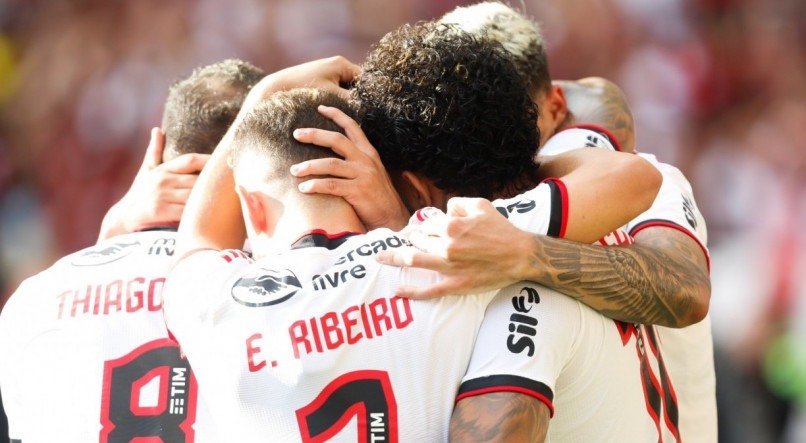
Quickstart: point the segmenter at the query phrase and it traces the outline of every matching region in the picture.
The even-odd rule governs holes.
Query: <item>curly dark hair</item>
[[[249,90],[266,75],[264,71],[247,62],[236,59],[229,59],[195,69],[190,76],[172,85],[167,98],[163,115],[162,126],[166,136],[163,160],[166,161],[186,153],[211,153],[236,117]]]
[[[362,127],[389,170],[419,172],[435,182],[438,187],[450,194],[491,198],[522,190],[536,169],[533,159],[538,146],[537,111],[527,92],[526,86],[510,60],[509,56],[498,42],[472,35],[452,25],[424,21],[415,25],[405,25],[383,37],[373,48],[363,66],[363,72],[355,84],[354,93],[361,107]]]

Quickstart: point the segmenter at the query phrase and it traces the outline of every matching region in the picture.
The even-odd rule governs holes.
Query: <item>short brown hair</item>
[[[292,135],[294,130],[300,128],[315,128],[344,133],[343,129],[333,122],[320,114],[317,109],[319,104],[340,109],[352,118],[356,118],[356,113],[352,105],[340,97],[330,92],[308,88],[303,88],[277,93],[259,104],[247,114],[235,133],[228,164],[235,170],[244,153],[255,153],[266,159],[266,166],[267,177],[277,176],[291,178],[289,168],[294,164],[317,158],[338,157],[332,150],[297,141]]]
[[[247,62],[235,59],[229,59],[195,69],[189,77],[174,84],[169,90],[162,121],[162,127],[166,137],[163,158],[166,161],[186,153],[211,153],[236,117],[249,90],[266,75],[264,71]]]

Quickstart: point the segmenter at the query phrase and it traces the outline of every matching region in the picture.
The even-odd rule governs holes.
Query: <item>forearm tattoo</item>
[[[464,399],[459,403],[454,411],[450,427],[450,442],[516,441],[543,442],[548,429],[550,417],[548,407],[537,399],[523,394],[504,392],[483,395]]]
[[[697,307],[702,305],[701,297],[710,295],[710,281],[703,252],[693,240],[684,234],[667,228],[649,228],[639,234],[639,242],[628,247],[607,247],[586,245],[540,236],[533,237],[533,252],[530,259],[530,267],[535,281],[564,293],[582,302],[610,318],[623,321],[674,327],[687,326],[697,314]]]

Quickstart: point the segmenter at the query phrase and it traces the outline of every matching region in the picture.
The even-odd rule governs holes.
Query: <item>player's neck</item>
[[[255,256],[260,257],[288,249],[294,242],[307,233],[314,230],[322,230],[329,233],[354,232],[362,233],[366,230],[352,206],[340,197],[302,195],[283,202],[283,210],[275,225],[271,236],[265,234],[257,235],[255,239],[250,238]]]

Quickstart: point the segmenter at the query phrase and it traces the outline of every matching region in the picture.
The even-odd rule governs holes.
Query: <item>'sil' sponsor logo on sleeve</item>
[[[536,336],[537,332],[536,327],[538,323],[537,319],[529,314],[533,307],[541,302],[538,292],[534,288],[526,286],[522,288],[518,295],[512,298],[512,304],[515,311],[510,317],[510,322],[508,328],[510,333],[507,339],[507,347],[509,351],[515,354],[519,354],[526,351],[529,357],[533,356],[535,351],[535,345],[532,338]]]

